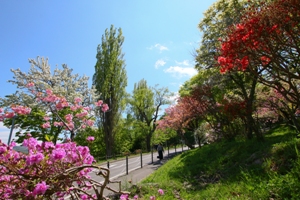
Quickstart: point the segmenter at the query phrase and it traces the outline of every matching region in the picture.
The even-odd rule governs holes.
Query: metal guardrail
[[[155,150],[154,152],[153,150],[149,153],[143,153],[141,150],[132,154],[127,153],[124,155],[119,157],[122,157],[125,161],[125,167],[126,175],[128,175],[129,171],[129,170],[133,170],[131,169],[129,169],[129,159],[132,158],[139,156],[140,156],[140,168],[143,168],[143,161],[144,163],[143,155],[147,155],[151,154],[151,162],[153,165],[154,161],[154,153],[158,152]],[[171,148],[171,149],[175,151],[171,154],[178,154],[183,152],[186,151],[184,145],[181,145],[180,151],[176,146],[173,148]],[[111,160],[107,159],[106,161],[106,165],[109,170],[111,163],[115,162],[118,159]],[[167,148],[167,156],[165,157],[170,157],[170,149],[168,146]],[[188,146],[187,149],[188,150],[189,150]],[[137,169],[137,167],[134,168]],[[120,155],[122,155],[121,153]]]

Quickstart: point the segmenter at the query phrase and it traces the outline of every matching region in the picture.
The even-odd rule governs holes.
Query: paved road
[[[128,158],[128,173],[139,168],[141,168],[146,165],[151,164],[156,161],[157,161],[157,156],[158,156],[157,152],[153,152],[153,159],[151,153],[143,154],[142,155],[142,159],[140,155],[139,155],[135,157]],[[110,177],[111,180],[121,176],[127,174],[126,163],[126,159],[121,159],[123,160],[119,160],[113,161],[109,163]],[[168,156],[168,153],[172,154],[175,153],[175,149],[169,149],[169,153],[167,149],[164,152],[164,156]],[[176,152],[180,152],[188,150],[188,147],[181,147],[176,149]],[[96,179],[97,180],[95,173],[90,173],[91,177]],[[103,167],[107,168],[107,164],[102,164],[101,167]],[[93,171],[96,172],[98,171]]]
[[[145,154],[142,154],[142,164],[141,162],[141,156],[139,156],[128,158],[128,173],[131,179],[136,176],[136,179],[140,179],[144,178],[154,171],[153,167],[153,163],[157,163],[158,161],[157,157],[159,153],[155,152],[153,154],[149,153]],[[115,180],[127,174],[126,169],[126,159],[120,159],[122,160],[118,160],[110,162],[110,168],[109,166],[110,174],[110,180]],[[164,156],[164,157],[168,157],[168,154],[173,155],[176,153],[180,153],[184,151],[188,150],[188,147],[181,147],[176,149],[169,149],[169,151],[165,149]],[[98,181],[102,183],[104,179],[100,176],[95,175],[98,171],[99,170],[95,170],[89,174],[93,179]],[[106,168],[107,168],[107,164],[105,163],[99,166]],[[105,195],[111,194],[111,192],[107,190],[105,190]],[[118,184],[116,184],[111,188],[118,189]],[[70,196],[65,198],[66,200],[70,199]],[[137,182],[141,180],[136,180],[133,182]],[[141,169],[141,164],[144,167],[142,168]],[[138,174],[134,174],[137,173],[138,171]]]

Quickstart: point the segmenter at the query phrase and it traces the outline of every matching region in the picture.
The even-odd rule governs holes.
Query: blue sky
[[[6,81],[13,78],[13,73],[9,70],[18,68],[27,73],[30,67],[27,59],[39,56],[47,57],[52,69],[61,68],[61,64],[65,63],[77,74],[92,77],[94,73],[94,68],[96,61],[96,49],[106,28],[110,28],[112,23],[116,28],[121,28],[125,39],[122,49],[124,54],[128,79],[127,91],[131,93],[135,82],[136,83],[142,79],[146,80],[149,86],[157,84],[162,87],[168,87],[170,91],[176,92],[183,83],[196,73],[193,54],[198,47],[201,40],[201,34],[197,26],[203,16],[203,12],[211,6],[216,0],[114,0],[90,0],[86,1],[72,0],[61,1],[57,0],[30,0],[24,1],[11,0],[7,1],[0,1],[0,28],[0,41],[1,45],[0,52],[0,83],[1,87],[0,98],[15,92],[16,88]],[[0,125],[0,138],[3,142],[7,141],[9,130]]]

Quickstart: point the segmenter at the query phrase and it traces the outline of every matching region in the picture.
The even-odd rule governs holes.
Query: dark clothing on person
[[[158,157],[160,160],[163,159],[163,152],[162,151],[158,151],[159,156]]]
[[[163,154],[164,150],[162,145],[160,143],[157,148],[158,153],[158,157],[161,161],[163,158]]]

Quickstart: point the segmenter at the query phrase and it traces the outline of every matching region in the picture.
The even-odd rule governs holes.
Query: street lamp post
[[[7,146],[8,145],[9,145],[11,141],[12,134],[13,132],[14,126],[16,115],[15,115],[12,120],[12,124],[9,137],[8,140]]]

